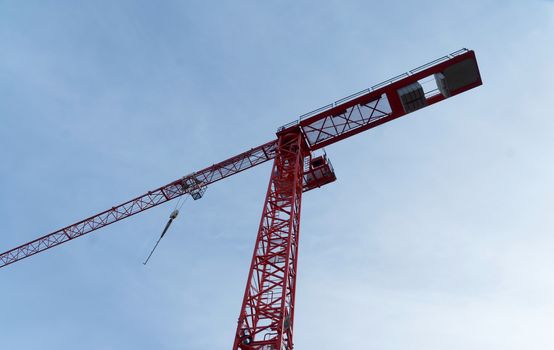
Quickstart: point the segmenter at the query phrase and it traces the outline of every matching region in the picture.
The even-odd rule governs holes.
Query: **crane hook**
[[[159,243],[164,236],[168,230],[174,219],[178,216],[180,210],[176,209],[170,214],[169,219],[164,228],[160,236],[152,250],[147,258],[143,263],[143,265],[146,265],[149,260],[157,247]]]

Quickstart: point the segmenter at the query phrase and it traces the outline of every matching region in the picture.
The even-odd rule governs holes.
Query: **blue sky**
[[[273,138],[277,127],[308,111],[465,46],[477,52],[484,86],[327,148],[339,181],[304,196],[294,348],[301,349],[550,349],[554,346],[553,216],[552,118],[554,6],[550,1],[398,1],[378,1],[187,1],[0,1],[0,184],[1,251],[21,244]],[[225,349],[231,346],[270,168],[267,164],[211,186],[202,201],[188,201],[147,268],[142,264],[174,206],[166,205],[0,270],[0,341],[4,349]]]

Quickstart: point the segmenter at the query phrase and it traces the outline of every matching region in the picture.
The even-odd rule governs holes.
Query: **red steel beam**
[[[295,129],[299,127],[307,140],[310,150],[315,150],[332,144],[410,113],[405,110],[399,98],[398,90],[425,78],[434,79],[434,75],[445,71],[459,63],[468,60],[473,61],[474,67],[475,79],[461,87],[451,90],[449,96],[442,95],[439,90],[435,90],[433,94],[425,99],[425,106],[431,105],[481,85],[482,81],[478,69],[474,51],[463,49],[443,57],[363,91],[345,98],[299,118],[298,120],[281,127],[278,132]]]
[[[303,136],[297,131],[279,135],[278,145],[253,254],[242,306],[239,317],[233,350],[292,350],[294,314],[300,217],[304,170],[303,161],[308,152]]]
[[[276,140],[274,140],[199,171],[188,175],[133,199],[85,219],[24,244],[0,254],[0,268],[79,237],[159,205],[186,194],[190,194],[199,189],[220,180],[275,158]]]

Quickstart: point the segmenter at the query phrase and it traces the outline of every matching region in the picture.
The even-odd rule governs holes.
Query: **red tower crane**
[[[315,156],[314,151],[478,86],[482,83],[474,51],[462,49],[309,113],[278,129],[277,139],[199,171],[190,174],[138,197],[0,254],[0,268],[56,246],[181,196],[189,195],[196,199],[201,198],[208,185],[270,160],[274,160],[255,245],[232,350],[293,350],[293,336],[298,249],[302,193],[337,180],[331,164],[325,155]]]

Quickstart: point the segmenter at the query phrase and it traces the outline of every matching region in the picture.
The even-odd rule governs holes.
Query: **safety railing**
[[[332,103],[301,115],[296,119],[278,128],[277,133],[292,126],[297,125],[302,121],[312,116],[330,109],[341,104],[389,85],[399,80],[424,70],[431,66],[441,63],[469,51],[466,47],[422,65],[409,71],[384,81],[369,88],[360,91],[340,99]]]

